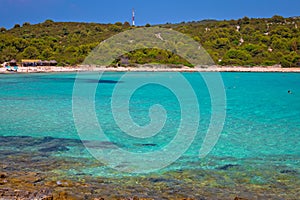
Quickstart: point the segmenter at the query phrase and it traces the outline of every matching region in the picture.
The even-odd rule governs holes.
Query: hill
[[[300,65],[300,18],[296,17],[284,18],[280,16],[273,16],[272,18],[250,19],[246,17],[236,20],[226,20],[222,21],[210,20],[206,20],[195,22],[183,22],[179,24],[170,24],[156,25],[158,26],[175,30],[188,35],[201,44],[208,52],[217,64],[224,65],[241,65],[245,66],[264,65],[271,65],[280,64],[284,67],[295,67]],[[26,58],[28,59],[57,60],[60,65],[73,65],[80,64],[92,49],[96,47],[100,42],[118,33],[134,28],[128,22],[111,24],[84,23],[68,22],[54,22],[51,20],[46,20],[45,22],[33,25],[29,23],[25,23],[21,26],[17,24],[11,29],[0,28],[0,62],[15,59],[20,60]],[[146,49],[141,51],[131,52],[126,55],[132,65],[134,63],[141,64],[150,62],[176,64],[182,63],[188,65],[187,61],[175,55],[174,53],[156,49]]]

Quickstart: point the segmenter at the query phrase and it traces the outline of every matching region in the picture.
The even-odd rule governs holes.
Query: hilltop
[[[300,65],[300,18],[296,17],[284,18],[280,16],[275,16],[271,18],[251,19],[247,17],[236,20],[226,20],[222,21],[210,20],[206,20],[195,22],[184,22],[177,24],[165,24],[156,26],[172,29],[188,35],[201,44],[208,52],[217,64],[222,65],[244,66],[271,65],[279,64],[285,67],[295,67]],[[137,27],[131,27],[128,22],[123,23],[119,22],[112,24],[84,23],[70,22],[55,22],[51,20],[46,20],[45,22],[32,25],[28,22],[21,25],[16,24],[13,29],[7,30],[4,28],[0,28],[0,62],[15,59],[20,60],[26,58],[26,59],[57,60],[60,65],[76,65],[81,63],[88,54],[94,48],[102,41],[116,34]],[[131,52],[126,55],[130,64],[158,63],[167,64],[180,64],[190,65],[183,59],[171,52],[155,49],[146,49],[138,51]],[[152,26],[148,23],[146,27]],[[113,64],[117,64],[118,60]]]

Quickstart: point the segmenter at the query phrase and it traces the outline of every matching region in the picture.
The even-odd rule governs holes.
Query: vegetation
[[[169,28],[191,36],[195,40],[199,42],[208,52],[217,64],[224,65],[241,65],[245,66],[264,65],[272,65],[279,64],[285,67],[293,67],[300,66],[300,17],[288,18],[284,18],[280,16],[275,16],[271,18],[259,19],[250,19],[247,17],[237,20],[222,21],[208,20],[196,22],[183,22],[179,24],[169,24],[160,25],[160,27]],[[46,60],[57,60],[60,65],[73,65],[80,64],[91,51],[94,48],[102,41],[118,33],[134,28],[128,22],[111,24],[82,23],[64,22],[55,22],[51,20],[46,20],[45,22],[33,25],[26,21],[21,27],[18,23],[11,29],[0,28],[0,63],[13,59],[19,60],[32,58]],[[141,50],[129,53],[125,56],[129,64],[137,63],[141,64],[145,63],[188,64],[186,61],[174,53],[156,49],[143,49]],[[145,27],[149,27],[154,25],[147,24]],[[121,62],[121,58],[114,63]]]

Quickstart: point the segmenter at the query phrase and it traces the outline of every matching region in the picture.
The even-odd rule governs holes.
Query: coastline
[[[184,67],[170,67],[163,65],[159,67],[150,65],[143,65],[139,67],[94,67],[78,66],[56,67],[51,66],[35,67],[19,67],[17,72],[12,72],[8,71],[4,68],[0,68],[0,74],[4,74],[27,73],[45,73],[68,72],[130,72],[128,71],[137,72],[287,72],[300,73],[300,68],[284,68],[276,66],[270,66],[266,67],[258,66],[253,67],[233,66],[220,66],[198,67],[194,68]]]

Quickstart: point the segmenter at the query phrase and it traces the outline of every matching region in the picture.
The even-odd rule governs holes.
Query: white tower
[[[135,12],[133,8],[132,13],[132,26],[135,26]]]

